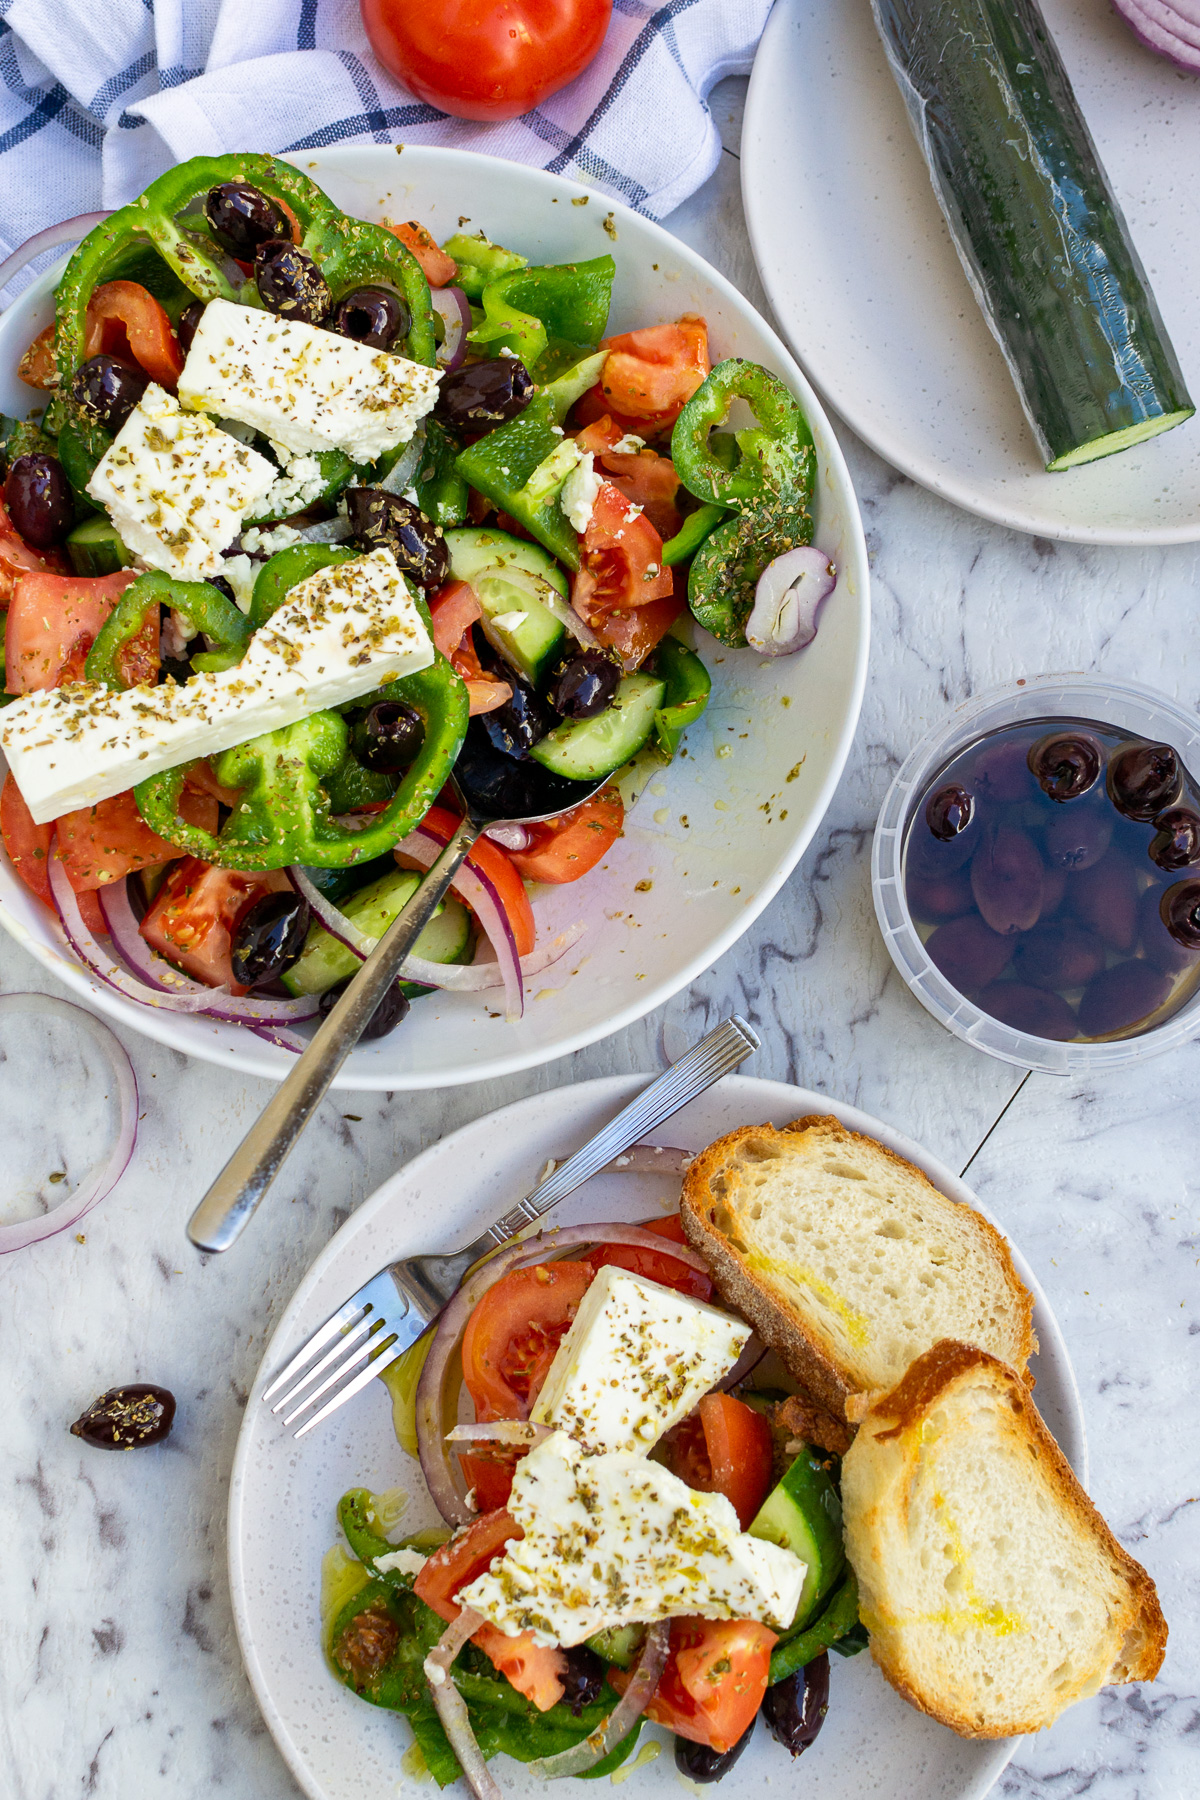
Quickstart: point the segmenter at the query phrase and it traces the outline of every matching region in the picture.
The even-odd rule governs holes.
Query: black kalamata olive
[[[594,717],[610,704],[620,680],[620,670],[615,662],[601,651],[593,649],[583,649],[563,660],[553,674],[548,696],[553,709],[565,718],[582,719]]]
[[[679,1737],[675,1738],[675,1764],[680,1773],[692,1781],[703,1784],[718,1782],[734,1766],[749,1744],[754,1732],[757,1714],[740,1738],[727,1751],[719,1752],[706,1745]]]
[[[440,418],[470,434],[480,434],[513,418],[523,411],[533,397],[534,383],[525,365],[516,357],[498,357],[470,365],[445,376],[440,386],[436,410]]]
[[[425,730],[423,719],[414,707],[402,702],[380,702],[373,705],[354,727],[352,749],[361,762],[376,772],[391,773],[406,767],[414,761],[424,742]]]
[[[206,302],[195,298],[184,310],[180,317],[175,329],[176,338],[185,357],[190,350],[197,330],[206,307]]]
[[[828,1710],[829,1696],[829,1662],[827,1653],[823,1653],[785,1680],[767,1688],[762,1705],[763,1718],[778,1741],[796,1757],[813,1744],[822,1726]]]
[[[1166,1001],[1172,986],[1172,974],[1141,958],[1131,958],[1101,971],[1088,986],[1081,997],[1078,1012],[1078,1029],[1084,1036],[1092,1038],[1105,1037],[1128,1030],[1153,1014]]]
[[[109,355],[100,354],[83,363],[72,378],[71,393],[81,409],[115,435],[136,407],[145,392],[149,379],[144,371]]]
[[[336,332],[369,346],[386,348],[408,333],[411,323],[411,312],[405,301],[388,289],[377,286],[365,286],[354,290],[339,301],[330,322],[331,328]]]
[[[213,586],[232,603],[236,605],[237,601],[235,591],[227,578],[219,575],[209,575],[204,578],[207,585]]]
[[[1044,831],[1043,846],[1046,862],[1050,867],[1068,870],[1084,870],[1099,862],[1109,847],[1113,833],[1113,815],[1110,808],[1091,805],[1085,808],[1072,808],[1051,818]]]
[[[431,592],[442,586],[449,575],[450,557],[441,528],[430,522],[412,502],[380,488],[350,487],[345,494],[351,532],[365,551],[387,548],[391,550],[401,570]]]
[[[1148,847],[1148,855],[1157,866],[1166,871],[1175,872],[1200,862],[1200,817],[1190,808],[1172,806],[1154,817],[1155,835]]]
[[[69,482],[57,458],[49,454],[33,453],[20,456],[12,463],[4,484],[4,499],[12,524],[23,539],[36,549],[49,549],[67,535],[74,521],[74,502]]]
[[[1103,755],[1100,745],[1089,736],[1075,731],[1048,735],[1031,746],[1027,758],[1028,767],[1045,794],[1052,800],[1062,803],[1079,798],[1095,785],[1103,766]]]
[[[1172,938],[1187,949],[1200,949],[1200,880],[1194,879],[1174,884],[1165,890],[1160,901],[1160,916]]]
[[[1174,805],[1181,796],[1183,782],[1182,771],[1176,752],[1167,744],[1131,743],[1115,751],[1109,761],[1106,780],[1109,797],[1120,812],[1130,819],[1148,823],[1159,812]]]
[[[983,743],[975,754],[970,776],[972,790],[981,804],[1011,804],[1036,798],[1038,790],[1028,764],[1025,743],[1001,735]]]
[[[259,294],[267,310],[287,319],[300,320],[316,325],[325,321],[332,304],[332,293],[318,264],[305,250],[287,240],[273,238],[257,246],[254,263],[255,279]]]
[[[400,991],[399,986],[394,984],[387,991],[361,1034],[360,1042],[380,1038],[388,1034],[405,1019],[410,1009],[409,999]],[[326,1016],[333,1010],[352,977],[348,977],[324,992],[319,1000],[319,1010],[322,1016]]]
[[[564,1651],[566,1667],[561,1676],[564,1700],[574,1715],[579,1716],[583,1708],[598,1699],[605,1683],[605,1666],[601,1659],[585,1645],[581,1644]]]
[[[189,655],[181,658],[165,657],[160,658],[160,674],[162,679],[173,678],[178,685],[184,685],[195,672]]]
[[[975,805],[973,795],[959,784],[952,783],[933,792],[925,804],[925,820],[930,832],[938,841],[949,842],[968,828],[974,816]]]
[[[70,1431],[91,1446],[111,1450],[126,1450],[160,1443],[168,1436],[174,1420],[177,1405],[173,1395],[164,1388],[148,1384],[129,1384],[102,1393],[70,1427]]]
[[[501,706],[481,716],[483,725],[494,747],[504,755],[521,759],[560,722],[558,717],[532,686],[492,651],[492,647],[476,633],[476,641],[482,650],[480,661],[486,673],[496,679],[506,681],[512,690],[511,698]]]
[[[241,985],[250,988],[278,978],[297,962],[303,949],[310,922],[310,909],[307,901],[297,893],[276,892],[267,894],[250,906],[238,919],[231,941],[231,964],[235,980]]]
[[[260,244],[272,240],[291,240],[291,225],[280,207],[257,188],[245,183],[224,183],[212,188],[206,198],[205,213],[212,235],[222,247],[242,261],[251,260]]]

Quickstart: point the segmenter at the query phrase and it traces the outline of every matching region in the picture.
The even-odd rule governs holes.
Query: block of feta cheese
[[[186,411],[163,389],[152,382],[94,471],[86,491],[107,510],[122,542],[148,565],[183,580],[199,580],[220,570],[223,551],[238,537],[243,516],[255,513],[279,477],[277,468],[267,459],[198,413]]]
[[[556,1354],[531,1415],[534,1421],[562,1428],[591,1451],[629,1451],[645,1455],[669,1428],[683,1418],[735,1363],[749,1338],[750,1326],[726,1313],[619,1267],[603,1265],[584,1295],[577,1314]]]
[[[757,1620],[778,1631],[792,1624],[807,1567],[792,1551],[741,1532],[733,1506],[723,1495],[697,1492],[657,1463],[623,1452],[590,1456],[564,1432],[554,1432],[517,1464],[508,1510],[525,1532],[485,1574],[460,1590],[456,1598],[510,1636],[529,1630],[539,1643],[574,1646],[604,1628],[683,1615]]]
[[[155,773],[282,728],[314,712],[354,700],[371,689],[431,665],[434,647],[413,597],[390,551],[379,551],[316,573],[294,587],[268,623],[254,634],[240,665],[215,673],[197,674],[180,686],[172,681],[120,691],[87,682],[25,695],[0,712],[0,742],[17,785],[36,822],[43,823],[126,790]]]
[[[373,462],[385,449],[408,441],[437,398],[439,371],[303,322],[218,299],[205,308],[178,384],[183,406],[217,413],[254,427],[296,454],[339,448],[358,463]]]

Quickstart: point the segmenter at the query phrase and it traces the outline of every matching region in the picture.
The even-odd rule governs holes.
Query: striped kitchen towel
[[[572,83],[523,117],[492,125],[456,120],[415,99],[373,58],[355,0],[46,0],[0,0],[0,257],[45,226],[97,208],[121,206],[177,159],[238,150],[289,152],[344,143],[437,142],[567,173],[658,219],[669,213],[710,176],[720,155],[720,142],[705,100],[716,80],[748,70],[772,0],[617,0],[599,57]]]

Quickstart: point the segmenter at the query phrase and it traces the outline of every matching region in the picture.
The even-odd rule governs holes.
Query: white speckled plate
[[[299,1287],[273,1336],[247,1406],[231,1478],[228,1534],[232,1599],[243,1658],[266,1722],[293,1775],[311,1800],[391,1800],[417,1789],[400,1764],[409,1736],[405,1723],[360,1701],[329,1675],[319,1645],[319,1581],[322,1556],[337,1539],[336,1501],[351,1486],[410,1491],[412,1530],[434,1519],[417,1465],[400,1452],[391,1429],[389,1396],[381,1384],[340,1410],[329,1423],[297,1444],[260,1402],[261,1388],[318,1324],[367,1278],[397,1255],[456,1247],[531,1187],[547,1156],[569,1154],[641,1087],[642,1077],[612,1077],[539,1094],[473,1122],[424,1152],[386,1182],[333,1238]],[[719,1791],[726,1800],[745,1800],[763,1784],[800,1785],[809,1800],[980,1800],[1012,1756],[1013,1743],[963,1740],[902,1702],[864,1654],[849,1661],[832,1658],[830,1713],[820,1738],[797,1771],[763,1729]],[[696,1150],[741,1124],[768,1120],[780,1125],[809,1112],[835,1112],[850,1129],[867,1132],[919,1165],[945,1194],[979,1208],[975,1195],[940,1162],[877,1120],[808,1090],[732,1076],[676,1116],[655,1136],[662,1142]],[[1034,1276],[1014,1248],[1016,1267],[1036,1298],[1035,1325],[1042,1349],[1034,1364],[1039,1408],[1081,1479],[1088,1474],[1079,1394],[1062,1337]],[[561,1223],[644,1217],[678,1205],[678,1181],[616,1175],[596,1178],[555,1212]],[[630,1777],[629,1800],[679,1794],[670,1748]],[[506,1795],[525,1800],[550,1790],[502,1757],[492,1765]]]
[[[966,509],[1021,531],[1076,541],[1117,544],[1189,542],[1200,538],[1200,417],[1130,451],[1060,475],[1046,474],[1001,354],[966,281],[873,23],[869,0],[778,0],[762,40],[749,91],[741,146],[743,199],[758,269],[775,314],[820,393],[875,450],[904,473]],[[1200,250],[1195,197],[1200,178],[1200,82],[1139,45],[1106,0],[1043,0],[1044,15],[1063,57],[1196,400],[1200,404]]]
[[[791,874],[830,802],[851,744],[865,683],[869,629],[867,557],[858,510],[841,451],[814,393],[778,338],[727,280],[658,225],[542,171],[444,148],[368,146],[335,149],[294,158],[347,211],[366,218],[422,219],[440,239],[458,228],[460,217],[536,260],[560,261],[612,252],[618,264],[611,323],[619,331],[696,311],[707,317],[715,356],[740,354],[772,368],[800,398],[813,430],[818,455],[817,540],[842,571],[838,589],[824,609],[818,638],[802,656],[764,661],[748,650],[730,652],[699,633],[715,685],[707,715],[688,733],[686,752],[654,779],[604,862],[579,883],[544,891],[534,902],[541,936],[583,919],[589,929],[570,957],[535,981],[524,1020],[506,1025],[493,996],[431,996],[415,1005],[402,1030],[354,1050],[334,1085],[346,1089],[407,1090],[499,1077],[575,1051],[631,1023],[695,979],[738,939]],[[281,1078],[293,1059],[243,1028],[140,1006],[91,979],[70,953],[51,914],[23,888],[0,850],[0,924],[67,984],[111,1017],[180,1051],[264,1077]],[[53,270],[34,283],[0,319],[0,409],[25,415],[32,393],[15,379],[16,364],[27,343],[52,317]]]

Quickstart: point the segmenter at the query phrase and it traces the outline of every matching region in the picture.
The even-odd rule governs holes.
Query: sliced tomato
[[[473,642],[472,627],[482,616],[482,609],[468,583],[457,581],[444,586],[431,602],[430,610],[435,647],[451,664],[467,686],[470,715],[476,715],[494,711],[512,698],[513,690],[510,683],[485,675]]]
[[[575,441],[580,450],[591,453],[611,482],[630,503],[640,506],[664,542],[676,534],[682,523],[682,516],[674,502],[680,483],[671,460],[648,447],[631,451],[617,451],[626,434],[618,429],[610,415],[606,414],[576,432]]]
[[[674,1473],[698,1491],[722,1493],[733,1505],[743,1530],[747,1529],[769,1493],[772,1482],[773,1447],[770,1429],[763,1415],[728,1394],[712,1393],[702,1398],[697,1409],[669,1432],[664,1442],[668,1465]]]
[[[573,595],[573,605],[591,629],[600,643],[618,652],[626,670],[638,668],[686,609],[686,582],[682,591],[627,611],[610,611],[592,605],[589,597],[582,593],[576,576],[576,589]]]
[[[662,540],[648,518],[629,503],[611,483],[604,481],[600,486],[581,548],[581,565],[573,580],[572,606],[604,642],[613,642],[604,629],[610,620],[617,623],[654,602],[674,595],[673,571],[662,563]]]
[[[758,1622],[746,1620],[711,1620],[689,1616],[671,1620],[671,1652],[645,1716],[690,1741],[705,1744],[720,1754],[731,1749],[747,1731],[759,1708],[767,1685],[771,1652],[778,1636]],[[608,1670],[610,1684],[622,1693],[632,1677],[630,1671]]]
[[[0,609],[10,604],[17,580],[25,573],[65,573],[70,566],[58,552],[39,552],[24,542],[13,526],[2,500],[0,502]]]
[[[19,378],[26,384],[42,390],[48,390],[57,386],[58,378],[54,348],[55,326],[51,325],[38,334],[28,345],[19,362],[17,372]]]
[[[507,853],[488,838],[480,838],[468,856],[467,863],[490,881],[506,914],[520,957],[529,954],[535,945],[536,929],[532,909],[521,878]],[[441,806],[433,806],[424,817],[422,825],[446,844],[460,823],[460,818]],[[421,866],[405,855],[402,842],[394,853],[399,866],[416,868]]]
[[[247,907],[269,892],[293,891],[285,870],[252,874],[225,870],[190,856],[172,867],[138,930],[149,946],[199,981],[211,986],[227,985],[238,996],[248,990],[234,980],[230,958],[231,940],[238,920]]]
[[[57,853],[76,893],[105,886],[138,869],[178,858],[180,850],[150,829],[139,812],[131,790],[65,815],[55,821]],[[218,819],[217,800],[186,786],[180,798],[180,815],[188,822],[215,833]]]
[[[76,898],[84,923],[93,936],[106,935],[109,929],[95,890],[87,889],[77,893]]]
[[[711,371],[706,321],[697,315],[686,315],[675,321],[604,339],[609,355],[603,368],[599,384],[606,400],[627,417],[674,420]]]
[[[588,1251],[582,1260],[596,1271],[606,1265],[623,1268],[661,1285],[704,1301],[711,1299],[713,1284],[708,1274],[675,1257],[665,1248],[660,1252],[638,1246],[622,1244],[601,1244]],[[641,1229],[656,1230],[658,1221],[643,1225]],[[669,1236],[664,1231],[656,1235]]]
[[[416,221],[408,221],[401,224],[390,224],[386,227],[410,250],[420,265],[431,287],[441,287],[451,283],[458,272],[458,264],[440,248],[427,228]]]
[[[414,1592],[441,1618],[451,1623],[462,1610],[454,1597],[460,1589],[487,1571],[511,1540],[523,1537],[522,1530],[506,1511],[499,1509],[484,1514],[429,1557],[414,1580]],[[515,1688],[544,1712],[562,1698],[566,1659],[562,1651],[538,1646],[528,1633],[508,1638],[495,1627],[487,1623],[471,1638]]]
[[[97,286],[87,303],[85,355],[107,354],[138,363],[152,380],[173,391],[182,371],[184,358],[168,316],[159,302],[147,289],[132,281],[116,280]]]
[[[571,416],[573,428],[584,428],[607,417],[619,430],[620,435],[633,433],[648,441],[658,439],[668,434],[674,421],[674,415],[668,412],[654,417],[635,417],[621,413],[606,397],[601,386],[598,382],[585,393],[572,409]]]
[[[529,827],[530,841],[524,850],[509,852],[514,865],[525,880],[559,884],[574,881],[594,867],[621,834],[625,808],[616,787],[607,787],[583,803],[558,817]]]
[[[0,794],[0,834],[13,869],[27,889],[48,905],[53,905],[49,879],[49,860],[54,824],[36,825],[12,775],[7,773]]]
[[[83,660],[121,593],[136,577],[136,571],[126,570],[105,577],[91,578],[27,571],[17,577],[8,613],[5,644],[8,691],[18,693],[53,688],[67,678],[81,679]],[[157,668],[158,606],[149,627],[127,646],[125,655],[141,665],[153,655],[155,672]]]
[[[576,445],[581,452],[589,452],[598,457],[610,451],[629,434],[618,426],[611,415],[607,412],[584,424],[574,433]]]

